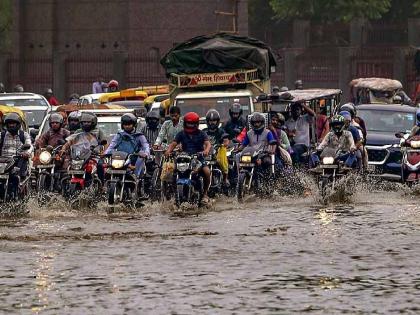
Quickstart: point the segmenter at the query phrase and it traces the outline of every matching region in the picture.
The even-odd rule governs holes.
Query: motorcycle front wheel
[[[37,201],[39,206],[43,206],[48,202],[49,198],[48,194],[50,185],[51,177],[45,174],[40,174],[38,179],[37,190]]]
[[[246,194],[246,181],[248,177],[246,173],[240,173],[238,177],[237,187],[237,191],[236,192],[238,201],[242,201]]]

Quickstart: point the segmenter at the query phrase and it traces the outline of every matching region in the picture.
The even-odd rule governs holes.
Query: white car
[[[81,96],[78,101],[78,105],[99,104],[100,104],[99,99],[101,96],[105,94],[106,93],[97,93],[95,94],[89,94]]]
[[[51,107],[47,100],[41,95],[36,94],[32,93],[7,93],[3,94],[0,94],[0,105],[5,105],[18,108],[24,112],[27,124],[29,128],[33,129],[33,128],[37,129],[41,125],[43,121],[45,116],[51,111]]]

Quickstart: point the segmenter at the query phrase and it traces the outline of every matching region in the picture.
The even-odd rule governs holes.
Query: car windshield
[[[370,109],[359,109],[358,114],[365,122],[367,130],[373,132],[394,133],[401,132],[410,131],[415,123],[415,113],[406,112],[398,111],[382,110]]]
[[[205,117],[208,110],[212,109],[216,109],[219,113],[221,117],[221,121],[225,122],[229,120],[229,110],[230,106],[234,103],[240,103],[242,107],[243,111],[243,116],[246,117],[246,115],[250,114],[250,98],[245,96],[241,97],[219,97],[205,98],[183,99],[181,98],[176,100],[176,104],[181,108],[181,113],[184,114],[188,112],[195,112],[201,117]]]
[[[104,134],[107,139],[112,139],[115,135],[120,129],[120,121],[118,120],[119,121],[109,122],[104,122],[99,121],[97,125],[97,126]]]
[[[0,104],[4,105],[20,107],[37,106],[48,107],[48,103],[43,99],[8,99],[0,98]]]
[[[34,127],[39,128],[39,127],[42,123],[45,116],[46,112],[45,110],[23,110],[24,112],[26,121],[29,127]]]

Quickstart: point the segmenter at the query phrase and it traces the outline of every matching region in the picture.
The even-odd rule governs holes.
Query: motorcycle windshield
[[[88,158],[91,154],[91,148],[94,147],[98,146],[98,142],[96,138],[92,134],[86,133],[83,133],[85,132],[74,135],[73,140],[74,138],[73,144],[71,147],[71,158],[74,159],[82,159],[84,160]]]

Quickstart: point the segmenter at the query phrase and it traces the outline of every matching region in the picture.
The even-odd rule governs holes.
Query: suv
[[[366,148],[368,153],[368,170],[372,175],[391,180],[401,180],[401,165],[402,155],[399,143],[401,142],[395,135],[396,133],[403,132],[405,133],[410,131],[416,122],[416,108],[405,105],[389,105],[370,104],[368,105],[357,105],[357,114],[365,121],[367,130]]]
[[[0,94],[0,104],[18,108],[24,112],[27,124],[30,129],[37,129],[41,125],[44,118],[51,109],[51,107],[47,100],[41,95],[36,94],[32,93],[7,93],[3,94]]]

